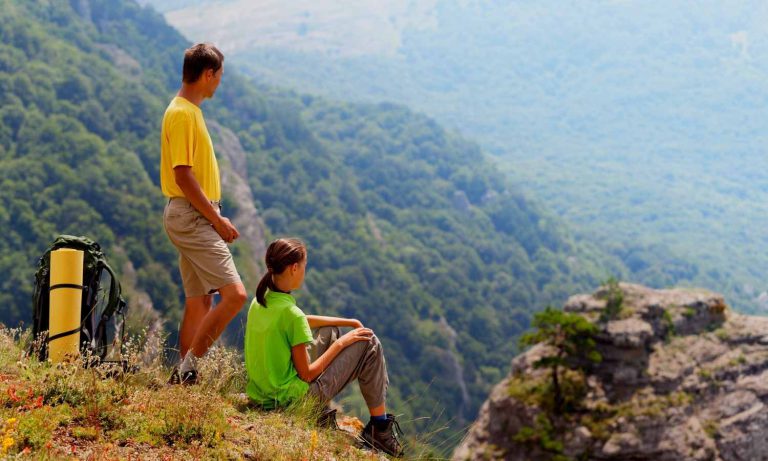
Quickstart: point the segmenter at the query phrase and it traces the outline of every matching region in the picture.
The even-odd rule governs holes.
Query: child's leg
[[[388,385],[388,379],[382,345],[375,335],[368,341],[360,341],[353,344],[343,350],[314,382],[310,384],[309,393],[315,396],[324,402],[329,401],[344,389],[352,380],[357,379],[361,391],[372,416],[383,415],[386,411],[385,406],[386,392]]]
[[[313,330],[314,340],[308,347],[311,362],[313,362],[324,353],[330,346],[334,342],[340,337],[340,331],[338,327],[334,326],[325,326]]]

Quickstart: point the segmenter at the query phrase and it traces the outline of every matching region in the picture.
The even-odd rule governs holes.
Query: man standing
[[[169,200],[164,212],[164,227],[171,241],[179,252],[179,266],[186,300],[184,314],[180,330],[180,362],[169,382],[174,383],[195,384],[197,379],[196,360],[204,355],[245,303],[247,295],[227,245],[239,237],[239,233],[230,220],[222,216],[220,207],[221,193],[219,169],[200,105],[204,100],[213,96],[222,78],[224,55],[215,47],[209,44],[197,44],[186,50],[184,56],[182,86],[167,108],[162,122],[160,175],[162,192]],[[212,309],[213,295],[216,291],[222,296],[216,307]]]

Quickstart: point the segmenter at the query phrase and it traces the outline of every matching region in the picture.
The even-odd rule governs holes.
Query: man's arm
[[[218,213],[205,195],[196,179],[192,173],[190,166],[180,165],[174,168],[175,181],[191,204],[212,224],[214,228],[224,241],[231,242],[239,237],[239,233],[229,219],[222,216]]]
[[[327,326],[337,326],[357,328],[362,328],[363,324],[357,319],[353,319],[333,317],[312,315],[306,315],[307,321],[311,329]]]

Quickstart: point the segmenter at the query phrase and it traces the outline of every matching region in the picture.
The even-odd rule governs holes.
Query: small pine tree
[[[523,335],[520,340],[520,345],[525,347],[540,343],[544,343],[554,348],[554,353],[541,358],[532,365],[536,368],[549,368],[551,372],[555,412],[559,414],[563,411],[564,402],[560,382],[560,372],[561,368],[578,369],[585,359],[598,364],[602,359],[601,355],[595,349],[596,344],[593,338],[597,331],[597,327],[580,315],[564,312],[551,306],[534,315],[532,325],[536,330]]]
[[[606,322],[618,318],[621,314],[623,308],[624,294],[617,279],[611,276],[604,284],[607,290],[607,292],[602,295],[601,298],[606,300],[606,305],[605,309],[601,315],[600,320]]]

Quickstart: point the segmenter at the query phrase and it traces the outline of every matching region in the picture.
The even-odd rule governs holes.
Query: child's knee
[[[383,354],[383,346],[377,336],[374,334],[369,341],[369,347],[376,351],[376,353],[384,355]]]
[[[339,338],[340,334],[339,332],[339,328],[335,326],[322,326],[315,329],[314,336],[317,338],[327,338],[331,340],[335,340]]]

